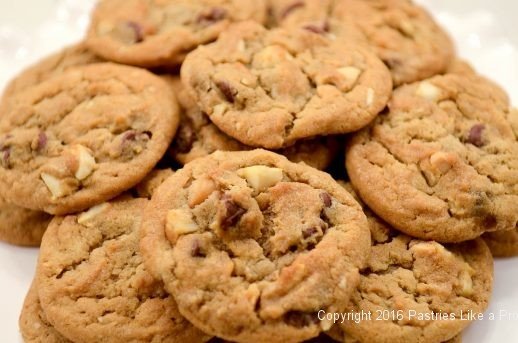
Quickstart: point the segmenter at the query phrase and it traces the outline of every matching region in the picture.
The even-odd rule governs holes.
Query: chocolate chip
[[[191,151],[193,145],[196,138],[196,134],[191,122],[187,120],[180,128],[175,139],[174,148],[177,152],[182,153],[186,153]]]
[[[313,227],[311,227],[302,231],[302,235],[304,239],[306,239],[310,237],[318,232],[317,228]]]
[[[287,249],[291,252],[296,252],[298,250],[298,246],[294,244],[295,245],[292,245]]]
[[[130,141],[134,141],[136,140],[137,132],[134,130],[129,130],[124,133],[122,137],[123,143]]]
[[[287,324],[294,327],[301,328],[306,327],[312,324],[317,324],[319,321],[318,317],[316,313],[310,313],[299,311],[290,311],[285,314],[284,319]]]
[[[303,1],[295,1],[284,9],[281,13],[280,15],[280,19],[284,19],[285,18],[292,12],[298,8],[305,6],[305,2]]]
[[[37,150],[41,150],[45,148],[46,145],[48,140],[47,136],[45,132],[41,131],[38,136],[37,149]]]
[[[400,68],[402,65],[402,63],[400,59],[396,58],[386,58],[388,59],[384,59],[383,61],[387,66],[389,69],[394,70]]]
[[[485,130],[485,125],[481,124],[476,124],[471,128],[469,132],[467,141],[477,147],[482,147],[484,144],[482,135],[484,130]]]
[[[492,215],[488,215],[484,218],[483,222],[483,226],[487,229],[494,229],[497,225],[497,219]]]
[[[1,163],[2,167],[7,168],[9,168],[10,165],[11,149],[10,147],[5,147],[0,150],[2,159],[1,158]]]
[[[191,250],[191,256],[194,257],[206,257],[206,254],[203,248],[198,240],[195,240],[192,245]]]
[[[327,193],[325,192],[320,194],[320,197],[323,202],[325,207],[331,207],[332,203],[332,199],[330,195]]]
[[[197,22],[202,24],[209,25],[225,19],[227,15],[227,11],[223,8],[217,7],[213,7],[207,12],[202,13],[198,16],[197,21]]]
[[[218,81],[217,80],[216,85],[218,88],[222,93],[227,101],[231,103],[234,103],[235,98],[234,97],[233,91],[231,87],[227,82],[223,81]]]
[[[303,25],[303,29],[307,30],[314,33],[323,35],[329,32],[330,29],[329,24],[327,21],[325,21],[320,24],[308,24],[304,26]]]
[[[135,43],[139,43],[143,41],[144,40],[144,36],[142,26],[138,23],[133,21],[130,21],[126,22],[126,25],[133,30],[134,34],[134,39]]]
[[[239,221],[242,215],[246,213],[246,210],[237,205],[232,199],[230,195],[226,194],[221,198],[224,204],[225,209],[225,213],[221,221],[222,228],[227,228],[236,225]]]

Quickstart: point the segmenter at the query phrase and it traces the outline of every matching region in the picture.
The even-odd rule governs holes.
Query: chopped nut
[[[114,25],[112,22],[104,20],[105,21],[101,21],[97,27],[97,33],[99,36],[103,36],[111,33],[114,29]]]
[[[346,290],[348,284],[347,281],[346,277],[343,277],[340,281],[338,285],[339,288],[343,290]]]
[[[473,282],[470,271],[468,270],[463,270],[460,272],[459,279],[459,295],[466,297],[472,296],[473,292]]]
[[[41,173],[41,177],[44,182],[54,198],[59,198],[64,196],[67,195],[67,188],[64,184],[63,181],[51,175],[46,173]]]
[[[414,35],[415,31],[415,27],[410,21],[404,20],[400,22],[400,28],[404,34],[411,37]]]
[[[361,73],[361,70],[355,67],[354,67],[349,66],[338,69],[338,72],[342,75],[349,81],[354,84],[358,79]]]
[[[91,155],[88,149],[81,145],[76,145],[72,147],[72,153],[78,161],[77,168],[75,174],[76,179],[80,180],[80,181],[85,179],[92,174],[96,164],[95,158]]]
[[[429,82],[425,81],[424,81],[419,84],[419,85],[416,91],[416,94],[421,97],[430,101],[438,101],[441,95],[442,94],[441,89]]]
[[[430,164],[438,170],[439,170],[441,174],[446,174],[453,166],[456,160],[456,155],[451,153],[443,152],[438,152],[431,155],[430,160]]]
[[[333,326],[334,322],[331,318],[328,318],[328,316],[323,316],[323,318],[320,322],[320,327],[321,327],[323,331],[328,331]]]
[[[110,204],[106,203],[101,204],[90,208],[88,211],[84,212],[78,216],[77,221],[79,224],[87,227],[91,227],[92,224],[91,221],[102,213],[110,207]]]
[[[240,52],[245,52],[246,48],[246,45],[244,40],[239,40],[237,44],[237,50]]]
[[[258,192],[261,192],[273,186],[282,180],[283,176],[283,173],[281,169],[258,165],[239,169],[237,172],[239,176],[247,180],[248,184]]]
[[[188,203],[191,208],[195,207],[203,202],[216,190],[216,186],[214,182],[207,178],[202,178],[196,180],[192,182],[191,189],[188,199]]]
[[[369,107],[373,104],[374,100],[375,93],[374,90],[375,89],[369,88],[367,90],[366,105]]]
[[[172,209],[167,214],[166,223],[166,227],[165,231],[167,237],[170,242],[175,243],[180,236],[183,235],[195,232],[199,229],[198,225],[194,221],[192,215],[188,210],[182,209]]]
[[[224,114],[225,113],[227,109],[227,105],[223,103],[214,106],[212,115],[216,116],[220,116]]]

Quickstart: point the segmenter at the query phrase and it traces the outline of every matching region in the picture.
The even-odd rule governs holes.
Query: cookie
[[[346,334],[362,342],[409,342],[438,343],[450,340],[468,326],[473,319],[468,319],[467,313],[480,314],[486,309],[491,295],[493,280],[493,259],[487,246],[481,239],[455,244],[444,245],[433,241],[422,241],[397,232],[368,209],[364,208],[370,225],[372,244],[372,251],[366,267],[361,271],[360,284],[353,296],[347,312],[362,313],[372,313],[371,317],[356,321],[350,320],[338,325]]]
[[[63,214],[77,212],[114,197],[135,185],[149,173],[166,151],[178,126],[179,116],[177,103],[170,95],[170,88],[160,79],[145,70],[107,63],[90,65],[71,69],[15,96],[12,109],[0,117],[0,193],[7,201],[20,206],[55,214]]]
[[[205,157],[218,150],[225,151],[233,151],[252,150],[253,148],[241,143],[219,130],[201,110],[197,105],[192,96],[187,93],[178,78],[170,78],[170,83],[175,90],[182,113],[178,131],[170,151],[170,153],[175,160],[183,165],[188,163],[197,158]],[[338,142],[335,137],[331,136],[299,141],[292,146],[284,149],[278,150],[277,153],[285,156],[293,162],[303,162],[317,169],[324,170],[329,166],[336,155],[338,151]]]
[[[448,35],[423,8],[407,0],[343,0],[339,1],[325,0],[279,0],[272,3],[274,20],[280,25],[286,27],[294,27],[307,25],[334,19],[354,26],[360,31],[373,49],[389,68],[395,85],[413,82],[427,78],[445,71],[454,56],[454,49],[452,41]]]
[[[166,289],[175,297],[181,313],[198,328],[217,337],[237,342],[299,342],[316,336],[328,327],[318,321],[317,313],[321,308],[331,312],[343,310],[358,281],[358,271],[367,257],[370,244],[367,223],[359,205],[351,196],[327,174],[304,165],[290,162],[284,157],[264,150],[241,152],[218,152],[189,163],[164,182],[156,191],[146,211],[142,227],[141,250],[149,270],[164,281]]]
[[[81,214],[64,217],[57,217],[52,221],[42,242],[37,274],[41,304],[47,316],[48,321],[67,338],[76,342],[203,342],[210,338],[195,328],[181,316],[173,298],[164,291],[162,283],[154,279],[145,269],[139,250],[139,229],[143,212],[148,201],[144,199],[133,199],[125,197],[112,202],[99,205]]]
[[[151,199],[152,196],[157,188],[170,176],[174,174],[174,171],[171,169],[155,169],[146,176],[135,188],[138,197]]]
[[[220,130],[249,146],[277,149],[294,144],[298,140],[321,135],[341,134],[357,130],[367,125],[385,106],[390,96],[392,88],[390,73],[380,60],[371,52],[353,43],[349,44],[303,29],[286,30],[282,29],[267,30],[254,22],[243,22],[232,26],[219,37],[218,41],[193,51],[186,59],[181,70],[182,81],[201,109]]]
[[[44,312],[41,307],[36,282],[33,281],[24,301],[23,307],[20,315],[19,322],[20,331],[25,343],[71,343],[71,341],[62,336],[48,321]]]
[[[138,0],[104,0],[99,2],[93,13],[86,40],[89,47],[99,55],[109,60],[121,63],[146,67],[151,67],[177,65],[182,62],[188,52],[194,49],[199,45],[208,43],[216,39],[231,23],[250,19],[261,23],[266,20],[266,0],[168,0],[160,1]]]
[[[22,72],[9,82],[4,91],[4,102],[11,96],[37,84],[51,77],[59,74],[70,68],[90,64],[103,62],[103,60],[90,51],[83,42],[66,47],[58,52],[46,57],[40,61],[22,71]],[[0,116],[3,111],[0,110]]]
[[[364,341],[361,341],[346,335],[339,327],[335,325],[326,334],[333,339],[334,342],[355,343],[361,343]],[[448,340],[443,342],[444,343],[462,343],[462,335],[460,334]]]
[[[349,142],[346,154],[346,164],[349,177],[362,198],[373,211],[393,226],[411,236],[443,242],[458,242],[476,238],[485,232],[515,230],[518,219],[518,146],[508,119],[509,105],[507,95],[492,83],[478,77],[449,74],[401,87],[395,91],[386,112],[378,117],[372,126],[354,135]]]
[[[22,246],[39,246],[43,235],[48,225],[52,218],[52,216],[40,211],[36,211],[30,210],[14,205],[8,203],[0,197],[0,240],[10,244]]]
[[[518,229],[517,229],[507,231],[485,233],[482,237],[486,243],[489,247],[493,256],[496,257],[511,257],[518,256]]]

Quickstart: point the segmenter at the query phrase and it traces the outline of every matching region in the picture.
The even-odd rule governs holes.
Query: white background
[[[518,104],[518,1],[504,0],[416,0],[431,10],[440,22],[446,26],[456,41],[459,54],[474,64],[481,73],[492,78],[505,87],[508,91],[514,104]],[[7,80],[28,64],[35,61],[67,44],[79,40],[88,22],[88,14],[93,4],[93,0],[0,0],[0,90]],[[492,321],[486,320],[472,324],[463,337],[463,342],[494,342],[511,341],[518,336],[518,259],[496,260],[495,271],[495,282],[493,299],[485,317],[491,312],[496,313],[496,320]],[[21,342],[18,330],[18,318],[25,294],[32,279],[37,257],[37,250],[13,247],[0,243],[0,342]],[[498,320],[499,315],[505,311],[514,314],[514,318]]]

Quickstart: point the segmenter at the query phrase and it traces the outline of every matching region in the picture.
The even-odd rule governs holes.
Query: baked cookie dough
[[[148,174],[135,188],[137,196],[143,198],[151,199],[152,196],[157,188],[169,177],[175,173],[172,169],[155,169]]]
[[[507,231],[485,233],[482,237],[486,243],[489,247],[493,256],[496,257],[511,257],[518,256],[518,229],[517,229]]]
[[[199,106],[222,131],[247,145],[272,149],[277,149],[294,144],[297,140],[322,135],[341,134],[357,130],[368,125],[385,106],[391,94],[392,88],[390,73],[380,60],[371,52],[354,43],[348,44],[339,40],[333,40],[323,35],[299,28],[289,30],[281,29],[267,30],[253,21],[235,24],[222,34],[216,42],[196,49],[186,58],[181,70],[182,81]]]
[[[218,150],[225,151],[233,151],[252,150],[252,147],[243,144],[219,130],[201,110],[197,105],[192,96],[189,95],[181,84],[179,78],[171,78],[169,82],[175,90],[182,113],[179,127],[172,146],[171,145],[170,153],[175,160],[183,165],[188,163],[197,158],[204,157]],[[317,169],[324,170],[330,165],[333,159],[338,154],[338,138],[331,136],[327,137],[320,137],[296,142],[293,146],[279,150],[276,152],[285,156],[292,162],[303,162]]]
[[[148,174],[166,151],[171,142],[179,121],[179,109],[170,89],[161,79],[144,70],[136,68],[106,63],[73,68],[15,96],[12,109],[0,117],[0,193],[7,201],[20,206],[55,214],[75,213],[116,196],[134,186]]]
[[[401,87],[395,91],[388,108],[371,126],[354,135],[350,141],[346,153],[346,166],[351,181],[367,205],[382,218],[396,228],[414,237],[442,242],[458,242],[476,238],[484,232],[514,230],[518,220],[518,145],[508,119],[509,105],[507,95],[492,83],[478,77],[449,74]]]
[[[385,63],[391,71],[393,79],[395,85],[413,82],[427,78],[445,71],[454,56],[454,46],[448,35],[423,8],[408,0],[343,0],[339,1],[329,0],[277,0],[272,2],[274,21],[284,27],[292,27],[314,25],[333,19],[356,27],[377,54]]]
[[[71,343],[71,341],[62,336],[48,321],[44,312],[41,307],[37,290],[36,281],[33,281],[24,301],[23,307],[19,319],[19,323],[20,331],[25,343]]]
[[[52,216],[46,213],[27,209],[14,205],[8,203],[0,197],[0,241],[15,245],[24,246],[39,246],[43,235],[52,218]]]
[[[139,229],[143,212],[149,200],[124,197],[108,203],[104,203],[80,214],[54,218],[50,225],[42,243],[37,273],[38,286],[41,305],[47,316],[48,321],[67,338],[77,343],[102,342],[204,342],[210,338],[195,328],[180,315],[173,297],[167,294],[163,288],[162,283],[154,279],[145,269],[139,250]]]
[[[372,249],[366,268],[361,271],[360,284],[357,291],[352,297],[348,312],[371,313],[373,317],[356,322],[347,321],[338,325],[345,333],[361,342],[395,342],[438,343],[447,341],[458,335],[472,321],[466,317],[466,313],[482,313],[487,307],[491,295],[493,280],[493,259],[487,246],[481,239],[455,244],[443,245],[433,241],[422,241],[397,232],[368,209],[364,208],[371,229]],[[350,342],[347,338],[342,342]]]
[[[86,41],[91,49],[108,60],[126,64],[148,67],[167,66],[181,64],[187,53],[198,46],[212,41],[233,22],[245,20],[255,20],[260,23],[265,22],[267,10],[266,0],[101,0],[93,13],[91,22]]]
[[[141,250],[149,270],[164,281],[166,289],[175,297],[181,313],[196,326],[208,333],[235,342],[272,342],[273,336],[277,342],[299,342],[316,336],[330,327],[318,320],[317,313],[321,308],[331,312],[343,310],[358,282],[358,272],[368,255],[370,244],[367,223],[358,203],[327,174],[301,164],[296,164],[277,154],[263,150],[241,152],[217,152],[207,157],[195,160],[176,172],[157,189],[146,211],[142,227]]]

